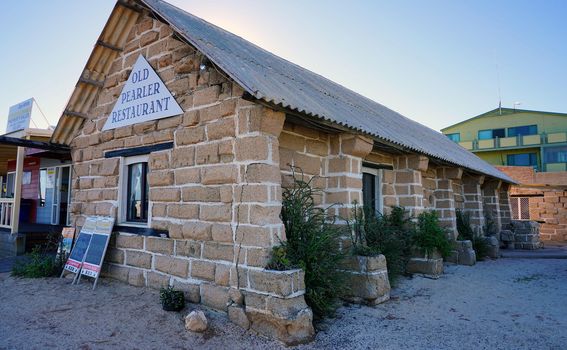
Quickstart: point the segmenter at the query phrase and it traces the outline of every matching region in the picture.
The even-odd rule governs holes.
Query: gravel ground
[[[501,259],[478,263],[475,267],[447,266],[445,275],[436,280],[420,277],[402,280],[393,292],[391,301],[373,308],[353,306],[342,307],[335,318],[321,324],[315,342],[297,349],[332,348],[353,349],[567,349],[567,260],[541,259]],[[0,349],[41,349],[50,348],[73,349],[104,349],[109,348],[132,349],[196,349],[268,349],[281,348],[280,344],[244,331],[229,322],[224,314],[205,309],[212,327],[204,334],[192,334],[184,331],[182,318],[189,310],[179,314],[161,311],[156,291],[138,288],[107,280],[101,280],[95,292],[91,291],[87,283],[76,286],[68,285],[69,280],[49,279],[32,280],[11,278],[8,274],[0,274]],[[199,308],[189,304],[188,309]]]

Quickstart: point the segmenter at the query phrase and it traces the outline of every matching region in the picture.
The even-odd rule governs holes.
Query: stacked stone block
[[[486,232],[486,234],[497,234],[501,231],[502,227],[500,213],[500,189],[502,185],[502,181],[493,179],[484,181],[482,188],[483,200],[483,211],[486,219],[492,221],[491,227],[489,228],[490,232]]]
[[[540,224],[536,222],[532,221],[522,220],[512,220],[510,223],[511,230],[514,234],[514,249],[522,249],[533,250],[541,248],[542,246],[539,235],[540,228]]]
[[[464,175],[462,179],[464,197],[463,210],[469,214],[470,222],[472,228],[477,235],[483,234],[483,230],[485,225],[485,220],[482,193],[482,187],[485,177],[480,175]]]

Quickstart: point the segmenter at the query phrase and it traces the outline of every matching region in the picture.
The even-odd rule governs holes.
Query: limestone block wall
[[[477,175],[467,175],[469,174],[463,176],[462,180],[463,184],[463,191],[464,197],[463,210],[469,213],[470,221],[472,227],[476,234],[482,234],[485,224],[484,206],[483,205],[482,191],[481,187],[486,177]]]
[[[532,220],[536,220],[541,223],[540,234],[541,241],[567,242],[567,191],[560,189],[547,189],[541,191],[541,196],[533,197],[530,198],[530,216]]]
[[[105,273],[134,285],[156,287],[172,284],[186,290],[189,299],[225,311],[231,302],[231,292],[235,290],[244,295],[244,311],[250,319],[251,326],[258,328],[255,315],[262,312],[265,318],[277,318],[267,307],[253,306],[252,300],[290,305],[287,321],[291,323],[302,309],[301,322],[311,318],[311,310],[304,305],[303,273],[287,275],[277,282],[271,283],[276,278],[264,270],[272,248],[286,237],[279,214],[281,210],[281,177],[279,169],[279,138],[285,118],[284,114],[242,99],[243,90],[217,70],[193,47],[176,39],[167,25],[144,14],[129,34],[126,48],[111,65],[110,73],[79,135],[75,137],[71,145],[74,164],[72,203],[72,222],[80,228],[88,215],[108,215],[117,217],[119,225],[119,178],[121,158],[105,158],[106,151],[173,142],[173,148],[148,154],[149,211],[148,227],[168,231],[169,238],[145,237],[118,231],[108,253]],[[144,55],[171,92],[184,111],[184,115],[101,131],[131,71],[131,67],[140,54]],[[305,327],[288,328],[298,335]]]
[[[321,207],[327,207],[332,204],[328,215],[335,216],[339,221],[350,216],[353,201],[362,202],[362,162],[364,157],[369,154],[372,148],[372,141],[364,137],[351,134],[330,134],[289,122],[286,122],[279,138],[280,152],[280,168],[284,187],[292,182],[292,168],[296,168],[296,176],[304,175],[306,180],[313,178],[312,186],[323,191],[316,200]]]

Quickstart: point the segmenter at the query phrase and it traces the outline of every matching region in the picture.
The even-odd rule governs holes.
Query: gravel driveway
[[[323,323],[315,341],[298,349],[326,348],[357,349],[567,349],[567,260],[502,259],[478,263],[475,267],[447,266],[445,275],[437,280],[420,277],[403,280],[393,292],[391,301],[373,308],[353,306],[340,308],[336,318]],[[206,310],[212,328],[204,334],[190,334],[183,329],[182,314],[161,311],[156,291],[132,287],[103,279],[94,293],[87,283],[76,286],[68,285],[68,280],[50,279],[33,280],[12,278],[7,274],[0,274],[0,349],[31,349],[57,348],[68,349],[148,349],[187,348],[226,349],[279,348],[280,344],[242,330],[229,322],[224,314]],[[189,309],[198,307],[190,304]]]

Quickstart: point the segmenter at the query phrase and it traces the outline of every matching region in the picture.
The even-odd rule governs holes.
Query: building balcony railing
[[[541,145],[567,143],[567,132],[562,132],[558,133],[547,133],[532,135],[521,135],[510,137],[487,139],[467,141],[458,142],[461,146],[469,150],[474,151],[493,150],[510,148],[533,147],[537,147]]]

